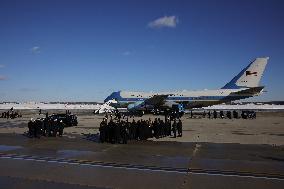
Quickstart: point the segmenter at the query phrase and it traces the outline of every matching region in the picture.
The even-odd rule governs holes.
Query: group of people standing
[[[215,119],[219,118],[223,119],[227,118],[228,119],[240,119],[238,118],[247,119],[254,119],[256,118],[256,114],[255,111],[248,111],[244,110],[240,112],[235,110],[231,111],[230,110],[226,111],[221,110],[219,111],[214,110],[211,112],[212,111],[205,112],[207,111],[204,111],[200,114],[201,113],[196,113],[192,111],[190,113],[190,117],[192,118],[196,117],[196,115],[202,116],[204,118],[208,117],[210,119]]]
[[[49,119],[47,116],[47,118],[35,119],[37,120],[31,119],[28,123],[28,133],[29,137],[33,137],[40,138],[41,136],[54,137],[58,136],[62,136],[63,134],[64,127],[65,125],[62,120],[53,119]]]
[[[19,113],[15,111],[14,111],[13,107],[9,110],[1,113],[0,118],[13,119],[18,118],[16,117],[21,117],[23,116]]]
[[[231,119],[233,118],[238,119],[239,117],[239,116],[238,112],[234,110],[233,112],[229,111],[222,111],[222,109],[219,113],[219,117],[222,119],[226,118]],[[211,116],[213,117],[211,118],[217,119],[218,115],[217,111],[215,109],[212,114],[214,114],[212,116],[210,111],[208,113],[208,117],[210,120]]]
[[[108,118],[104,118],[100,125],[99,131],[100,131],[100,142],[118,143],[122,143],[126,144],[128,140],[146,140],[153,137],[158,138],[167,137],[165,136],[182,137],[182,122],[179,118],[178,122],[175,118],[172,122],[170,119],[165,119],[165,121],[157,117],[153,122],[150,118],[147,120],[143,120],[143,119],[136,121],[133,119],[131,123],[128,119],[124,120],[118,119],[110,119],[108,123]]]

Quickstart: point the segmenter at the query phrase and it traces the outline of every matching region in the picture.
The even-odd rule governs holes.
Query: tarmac
[[[168,137],[143,141],[131,141],[127,144],[103,144],[98,141],[98,126],[103,117],[94,115],[87,111],[77,111],[79,124],[78,126],[65,129],[63,137],[55,137],[29,138],[24,135],[27,130],[27,121],[32,117],[37,117],[38,111],[22,111],[23,117],[12,120],[0,119],[0,188],[115,188],[241,188],[284,188],[284,113],[280,112],[268,113],[258,113],[256,120],[240,120],[197,118],[191,119],[187,114],[183,118],[183,137],[174,138]],[[152,116],[144,116],[143,119],[155,118]]]

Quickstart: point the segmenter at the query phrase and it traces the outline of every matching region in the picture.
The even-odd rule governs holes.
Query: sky
[[[111,92],[120,90],[137,91],[165,91],[211,89],[221,88],[251,62],[257,57],[270,57],[268,65],[261,83],[266,86],[266,93],[261,96],[249,100],[269,101],[274,100],[284,100],[284,10],[284,1],[275,0],[138,0],[26,0],[0,0],[0,101],[16,101],[21,102],[32,101],[103,101]]]

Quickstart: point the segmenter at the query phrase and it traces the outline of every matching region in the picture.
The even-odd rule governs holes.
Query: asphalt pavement
[[[283,188],[284,182],[284,146],[236,144],[176,142],[142,141],[134,141],[127,144],[104,144],[93,141],[88,137],[81,137],[71,138],[65,137],[32,139],[23,135],[13,134],[0,134],[0,165],[1,169],[0,176],[0,188],[7,188],[127,188],[247,188]]]

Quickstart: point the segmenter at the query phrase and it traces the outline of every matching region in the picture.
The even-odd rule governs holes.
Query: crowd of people
[[[143,119],[136,121],[134,119],[131,121],[127,120],[115,119],[110,118],[110,120],[104,118],[100,125],[99,129],[100,133],[100,142],[118,143],[122,143],[126,144],[128,140],[146,140],[153,137],[158,138],[167,137],[165,136],[182,137],[182,122],[180,119],[171,121],[168,117],[165,121],[159,118],[155,118],[154,122],[150,118],[147,120],[143,120]]]
[[[41,136],[54,137],[58,136],[62,136],[65,124],[64,124],[62,120],[53,119],[49,119],[47,116],[47,118],[31,119],[28,123],[28,133],[29,137],[33,137],[40,138]]]
[[[139,119],[141,120],[135,120],[133,117],[132,121],[129,121],[128,116],[122,115],[120,113],[116,113],[114,118],[110,115],[106,114],[105,118],[103,120],[100,124],[99,130],[100,142],[119,143],[126,143],[130,140],[146,140],[149,138],[160,138],[170,136],[174,137],[174,138],[182,136],[182,122],[179,116],[175,114],[165,115],[165,119],[156,118],[152,121],[150,117],[148,120]],[[31,119],[28,124],[28,135],[31,137],[38,137],[44,136],[51,137],[62,136],[63,132],[65,126],[67,126],[65,122],[60,118],[54,114],[49,117],[47,112],[45,118]],[[246,119],[251,119],[256,118],[256,113],[253,111],[243,111],[239,114],[240,112],[235,110],[233,111],[218,111],[214,110],[214,111],[203,112],[196,114],[192,110],[190,113],[191,119],[196,115],[200,115],[205,118],[214,119],[220,118],[223,119],[233,119],[233,118],[237,119],[241,118]],[[71,115],[72,112],[66,111],[66,116]],[[39,114],[42,114],[41,110],[39,110]],[[14,112],[12,109],[8,112]]]
[[[18,117],[22,117],[22,116],[19,112],[15,111],[14,111],[13,107],[9,110],[1,113],[0,118],[13,119],[17,118]]]

